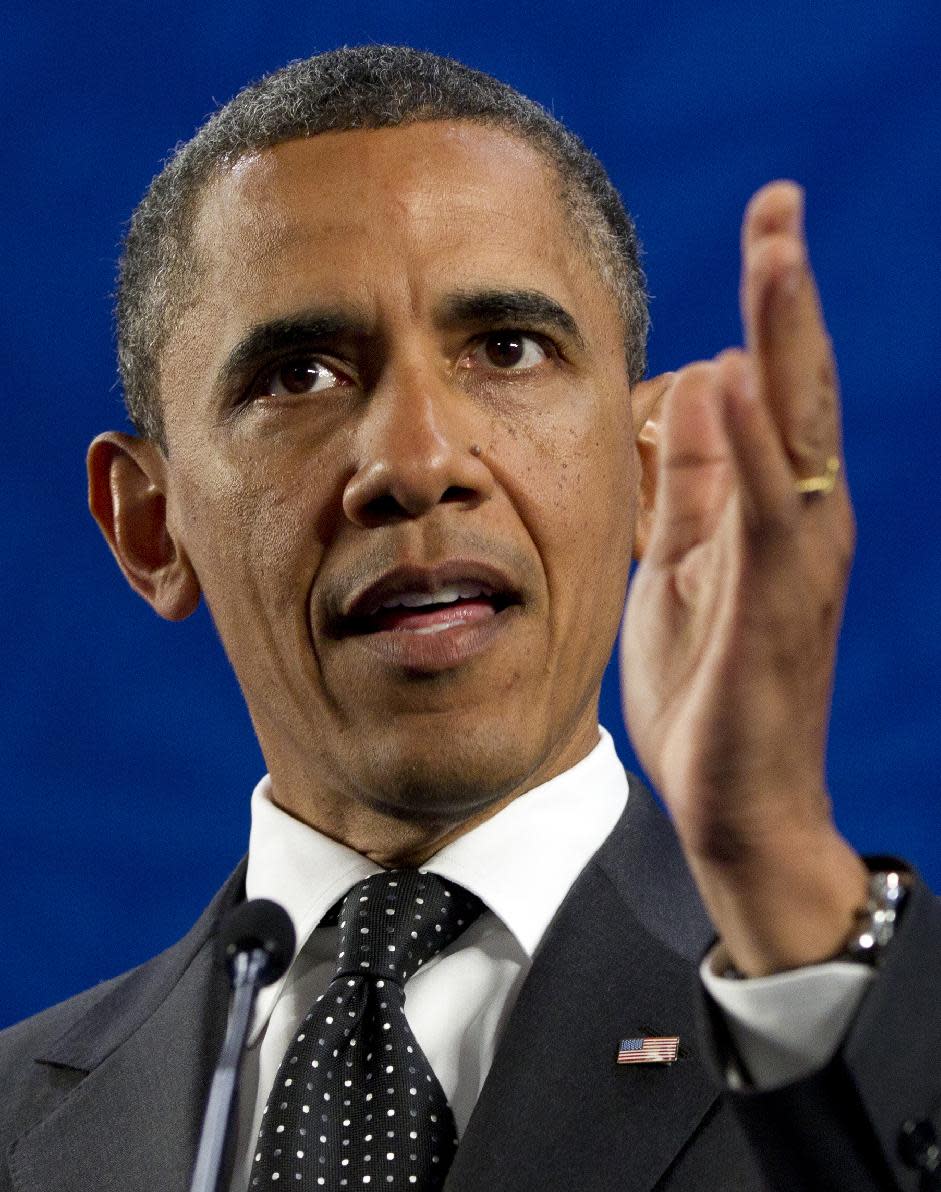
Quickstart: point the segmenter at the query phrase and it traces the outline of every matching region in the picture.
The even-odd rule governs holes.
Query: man
[[[225,1016],[226,982],[211,954],[220,917],[244,896],[272,895],[292,912],[300,949],[288,977],[260,1000],[246,1061],[231,1186],[495,1189],[915,1188],[937,1159],[930,1118],[941,1097],[936,989],[941,915],[930,894],[895,862],[858,858],[831,821],[823,764],[832,668],[854,528],[841,462],[837,383],[802,235],[800,191],[783,182],[760,191],[744,217],[742,298],[745,346],[669,377],[643,382],[646,318],[634,231],[600,165],[547,114],[487,76],[414,51],[369,46],[298,63],[241,94],[176,155],[139,207],[127,241],[118,304],[120,362],[136,434],[105,433],[89,449],[90,505],[128,581],[164,618],[185,618],[205,597],[240,682],[270,773],[255,792],[249,857],[186,939],[154,962],[5,1033],[0,1051],[7,1088],[1,1189],[185,1188]],[[596,719],[601,676],[619,626],[631,554],[641,559],[624,620],[625,713],[639,756],[672,815],[672,830],[639,782],[626,780]],[[378,880],[384,900],[362,935],[409,911],[391,954],[424,931],[426,880],[445,918],[428,925],[427,969],[379,978],[376,955],[349,969]],[[424,1116],[400,1135],[397,1115],[419,1085]],[[376,1017],[407,986],[407,1014]]]

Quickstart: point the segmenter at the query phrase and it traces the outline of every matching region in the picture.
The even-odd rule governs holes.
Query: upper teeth
[[[462,599],[470,599],[482,595],[490,595],[490,589],[481,584],[466,582],[448,585],[435,590],[431,593],[403,592],[383,602],[380,608],[389,609],[402,606],[412,608],[433,604],[450,603]]]

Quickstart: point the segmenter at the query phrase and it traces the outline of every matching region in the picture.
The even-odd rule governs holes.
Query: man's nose
[[[480,410],[474,417],[469,396],[441,378],[414,375],[390,379],[374,390],[360,429],[358,467],[344,489],[343,508],[350,521],[365,527],[420,517],[442,503],[451,502],[473,507],[485,500],[492,492],[493,478],[473,435],[481,436]]]

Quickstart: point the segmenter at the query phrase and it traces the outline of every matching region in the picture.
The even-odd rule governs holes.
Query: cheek
[[[567,574],[563,577],[569,588],[566,603],[591,607],[593,624],[607,637],[615,632],[622,614],[632,550],[635,504],[630,463],[630,442],[618,444],[625,452],[624,458],[612,458],[613,442],[606,441],[580,461],[570,464],[569,471],[575,469],[576,475],[566,493],[566,510],[559,523],[568,544],[559,543],[567,563]]]
[[[592,573],[622,555],[629,561],[636,499],[637,460],[628,395],[617,393],[597,399],[576,400],[556,416],[542,418],[523,428],[516,426],[509,431],[516,444],[526,439],[526,467],[519,472],[524,483],[521,498],[535,541],[545,547],[547,572],[564,566],[565,570],[590,565]]]
[[[621,619],[631,557],[636,499],[637,458],[628,397],[618,394],[551,428],[541,442],[534,474],[537,478],[528,512],[529,528],[543,561],[549,590],[550,618],[561,651],[577,669],[593,672],[604,666]]]
[[[224,608],[258,608],[266,605],[269,613],[299,606],[322,554],[318,533],[318,501],[309,477],[287,466],[272,467],[271,461],[246,459],[219,461],[217,456],[211,464],[187,469],[186,479],[174,488],[179,523],[184,541],[210,607],[222,616]]]

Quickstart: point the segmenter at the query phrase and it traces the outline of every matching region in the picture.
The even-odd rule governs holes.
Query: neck
[[[346,791],[341,794],[320,793],[315,799],[309,793],[317,788],[310,782],[293,783],[271,766],[272,800],[284,811],[326,836],[343,844],[385,868],[406,868],[420,866],[447,845],[493,817],[520,796],[571,768],[589,754],[598,742],[597,720],[590,731],[570,741],[567,748],[546,759],[513,785],[476,804],[456,806],[433,796],[416,800],[408,807],[352,796]]]
[[[281,809],[327,836],[338,841],[385,868],[412,868],[420,866],[445,846],[497,814],[525,790],[515,790],[459,821],[423,818],[419,820],[390,815],[362,805],[352,808],[347,802],[328,814],[318,814],[319,808],[300,815],[293,805],[280,797],[278,785],[273,780],[272,799]]]

